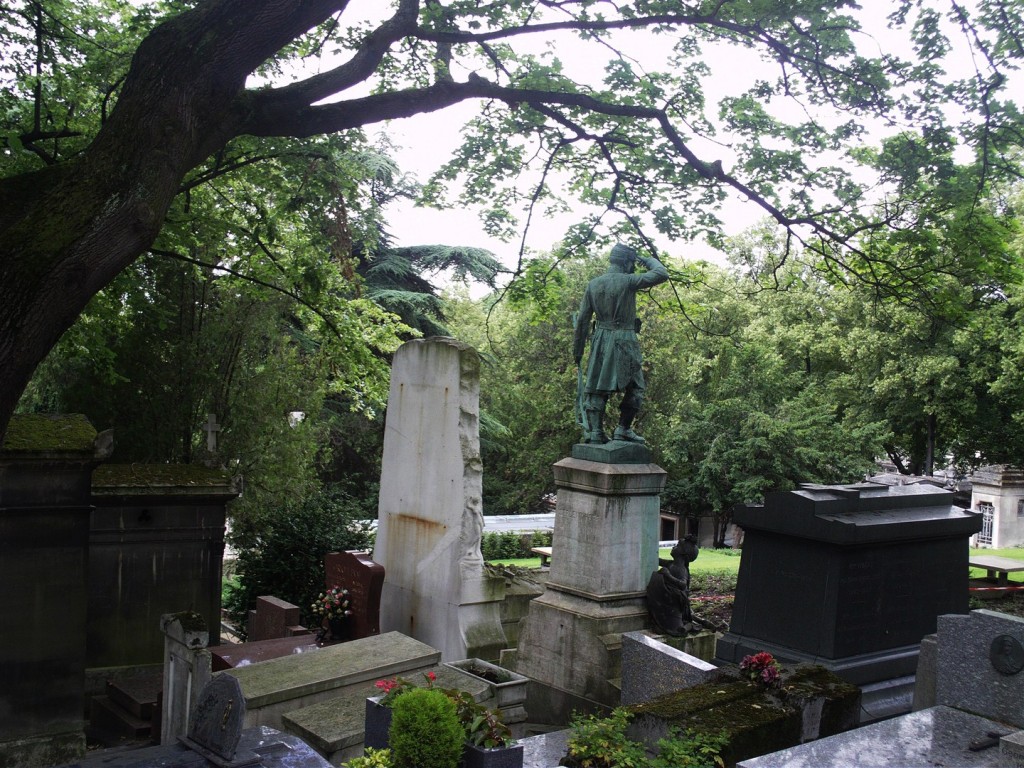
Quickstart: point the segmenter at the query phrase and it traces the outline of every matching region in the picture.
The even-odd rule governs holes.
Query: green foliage
[[[728,744],[728,739],[724,734],[710,734],[687,729],[683,734],[674,729],[668,738],[659,740],[657,757],[651,761],[651,768],[724,768],[725,763],[719,755]]]
[[[502,721],[500,711],[489,709],[478,703],[469,692],[455,689],[445,689],[444,692],[455,705],[458,718],[465,731],[466,742],[485,749],[491,749],[508,746],[512,740],[511,729]]]
[[[501,560],[529,558],[535,555],[529,550],[533,547],[551,546],[552,531],[538,531],[528,534],[521,534],[507,531],[501,532],[490,531],[483,534],[481,544],[482,555],[485,560]]]
[[[567,753],[562,763],[570,768],[644,768],[649,765],[645,750],[642,745],[627,738],[626,731],[632,716],[625,708],[615,708],[606,718],[595,715],[575,715],[571,723],[571,733],[567,745]]]
[[[379,749],[367,748],[365,755],[354,758],[343,764],[349,768],[395,768],[392,752],[389,748]]]
[[[455,704],[440,690],[416,688],[405,693],[396,699],[393,705],[393,714],[389,737],[389,742],[396,768],[456,768],[462,756],[465,737],[465,732],[459,720]]]
[[[367,532],[356,522],[363,519],[363,509],[343,496],[323,491],[277,509],[263,510],[261,515],[237,521],[230,535],[231,544],[238,552],[236,571],[237,586],[228,586],[229,597],[224,607],[239,620],[244,622],[248,610],[252,609],[258,596],[271,595],[298,605],[301,609],[304,622],[316,621],[311,612],[311,605],[323,588],[323,556],[329,552],[364,549],[368,541]]]
[[[633,715],[625,708],[617,707],[607,717],[575,715],[572,721],[566,756],[561,764],[574,768],[724,768],[724,762],[719,755],[729,742],[725,734],[710,734],[687,729],[684,734],[674,729],[666,738],[658,740],[656,757],[648,757],[643,744],[628,739],[626,732]]]

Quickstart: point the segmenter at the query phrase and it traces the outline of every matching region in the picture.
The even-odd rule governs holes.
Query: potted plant
[[[414,688],[398,696],[393,705],[393,715],[389,738],[393,761],[397,768],[457,768],[463,755],[465,732],[457,714],[456,705],[446,693],[440,690],[423,688]]]
[[[400,677],[385,680],[379,680],[374,684],[381,694],[367,698],[366,703],[364,726],[364,749],[383,749],[389,747],[389,732],[392,720],[392,708],[395,701],[402,695],[417,688],[412,682]],[[436,678],[435,672],[425,672],[426,688],[431,688]]]
[[[522,768],[524,759],[524,746],[513,741],[509,727],[501,721],[500,711],[487,709],[475,701],[468,692],[450,690],[446,692],[456,705],[456,710],[465,732],[466,741],[464,750],[462,768]]]
[[[525,702],[528,678],[505,668],[478,658],[470,658],[446,663],[445,665],[461,672],[483,680],[490,686],[498,709],[505,709]]]
[[[338,586],[333,586],[325,592],[321,592],[311,606],[311,613],[320,619],[320,627],[316,637],[318,643],[324,642],[329,631],[331,640],[338,641],[347,639],[347,618],[353,614],[350,597],[348,589]]]

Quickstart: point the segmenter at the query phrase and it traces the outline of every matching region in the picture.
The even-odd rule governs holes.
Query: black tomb
[[[914,675],[922,637],[935,632],[938,615],[968,612],[968,538],[981,529],[981,516],[953,505],[953,493],[928,485],[886,486],[868,483],[844,486],[807,485],[796,491],[767,494],[764,505],[737,505],[733,519],[745,532],[731,627],[717,643],[716,659],[737,664],[745,655],[767,650],[785,663],[812,662],[824,666],[849,682],[863,687]]]

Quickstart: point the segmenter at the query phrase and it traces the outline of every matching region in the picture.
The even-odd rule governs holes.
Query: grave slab
[[[1024,618],[984,610],[973,610],[968,616],[950,615],[939,617],[936,680],[936,700],[938,704],[952,706],[1024,728]]]
[[[301,738],[335,765],[363,754],[363,746],[365,731],[365,699],[379,694],[372,681],[347,689],[335,698],[287,713],[282,716],[283,729]],[[488,698],[491,692],[487,684],[443,664],[405,677],[414,685],[425,686],[425,673],[433,672],[435,676],[434,687],[468,691],[478,703],[493,709],[493,700]]]
[[[886,720],[785,750],[738,762],[736,768],[846,768],[853,766],[888,768],[934,768],[938,766],[954,766],[958,768],[1003,768],[1007,765],[997,747],[972,751],[969,745],[987,738],[989,732],[1009,734],[1014,730],[992,720],[944,706],[938,706],[892,719]]]
[[[429,669],[440,662],[440,651],[396,631],[379,635],[325,647],[313,653],[291,655],[224,671],[218,674],[235,676],[241,684],[246,700],[247,726],[262,725],[280,728],[282,714],[330,699],[349,687],[395,675],[410,676],[418,671]]]

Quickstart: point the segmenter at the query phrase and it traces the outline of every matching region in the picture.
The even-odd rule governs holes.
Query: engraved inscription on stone
[[[1015,638],[1009,635],[1002,634],[995,637],[991,643],[989,657],[994,668],[1003,675],[1014,675],[1024,670],[1024,646]]]

